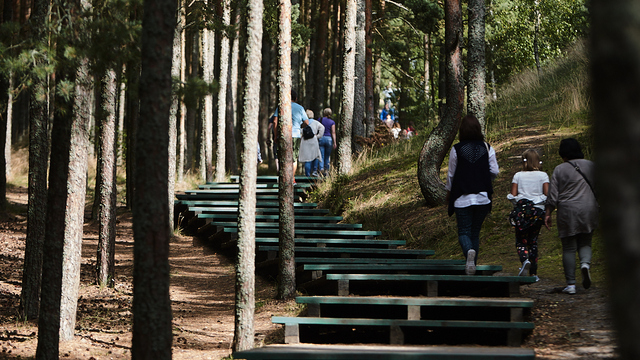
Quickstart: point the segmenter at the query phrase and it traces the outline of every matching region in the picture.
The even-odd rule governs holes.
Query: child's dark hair
[[[470,141],[477,140],[484,141],[484,137],[481,126],[478,120],[475,116],[471,115],[467,115],[462,119],[459,131],[459,141]]]

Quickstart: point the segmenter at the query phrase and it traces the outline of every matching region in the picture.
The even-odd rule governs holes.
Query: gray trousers
[[[592,250],[591,246],[592,240],[592,233],[581,233],[569,237],[561,238],[563,251],[563,266],[567,285],[572,285],[576,284],[575,271],[576,273],[576,253],[577,251],[581,266],[590,266],[592,255]]]

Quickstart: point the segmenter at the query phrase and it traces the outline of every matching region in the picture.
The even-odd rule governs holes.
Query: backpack
[[[308,125],[302,129],[302,137],[306,140],[312,139],[315,135],[312,128]]]
[[[531,200],[525,199],[520,199],[516,204],[514,208],[511,212],[509,216],[509,221],[511,225],[522,231],[526,230],[532,226],[538,221],[543,221],[544,214],[544,210],[537,208]]]

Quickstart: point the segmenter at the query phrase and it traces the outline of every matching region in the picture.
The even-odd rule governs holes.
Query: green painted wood
[[[314,263],[333,263],[337,264],[346,263],[367,263],[374,264],[372,263],[392,264],[396,263],[427,264],[465,264],[465,260],[435,259],[412,259],[390,258],[336,258],[314,257],[296,257],[295,260],[297,264]]]
[[[239,202],[232,200],[176,200],[175,203],[189,206],[210,207],[237,207]],[[256,208],[278,208],[280,204],[276,201],[256,201]],[[316,208],[318,204],[314,203],[305,203],[295,202],[293,207],[304,208]]]
[[[399,249],[384,249],[364,248],[342,247],[309,247],[295,246],[295,252],[305,252],[328,253],[364,254],[404,255],[425,256],[434,255],[434,250]],[[262,245],[257,247],[259,251],[278,251],[278,246],[264,246]]]
[[[294,180],[298,183],[314,183],[323,178],[309,176],[311,177],[297,175]],[[267,175],[257,176],[257,183],[263,183],[278,182],[279,178],[278,176]],[[236,175],[230,177],[231,182],[238,182],[239,177]]]
[[[366,264],[362,263],[352,264],[304,264],[304,270],[315,271],[391,271],[414,270],[431,270],[454,271],[465,271],[465,264],[436,264],[432,263],[420,264],[401,263],[393,264]],[[497,272],[502,270],[502,266],[498,265],[476,265],[476,271],[490,271]]]
[[[204,206],[189,206],[188,211],[199,213],[233,213],[237,214],[239,208],[231,206],[210,207]],[[294,206],[294,215],[322,215],[330,213],[328,209],[310,208],[299,208]],[[279,208],[275,207],[269,208],[257,208],[256,211],[259,214],[279,214]]]
[[[200,195],[217,194],[221,194],[238,193],[239,189],[220,188],[222,189],[218,189],[184,190],[183,193],[188,194]],[[279,194],[279,188],[264,188],[262,189],[256,189],[256,194]],[[297,187],[294,189],[294,193],[305,193],[306,188],[301,188]]]
[[[332,304],[355,305],[391,305],[424,306],[471,307],[508,307],[529,308],[533,307],[534,301],[530,299],[518,298],[476,298],[454,297],[392,297],[370,296],[300,296],[295,298],[297,303],[306,304]]]
[[[502,282],[525,283],[535,283],[536,281],[535,276],[510,276],[464,275],[432,275],[410,274],[327,274],[325,279],[329,280],[369,281],[373,280],[378,281],[447,281],[470,282]]]
[[[531,360],[535,359],[535,351],[531,349],[515,347],[449,346],[400,346],[350,345],[324,345],[304,344],[302,345],[272,345],[233,353],[233,359],[258,360],[376,360]]]
[[[405,245],[406,241],[404,240],[390,240],[368,239],[352,239],[330,238],[296,238],[295,241],[297,243],[311,243],[316,244],[320,243],[329,244],[350,244],[375,245],[386,245],[384,246],[393,245],[400,246]],[[258,237],[254,240],[258,243],[263,244],[278,243],[279,239],[274,237],[272,238]]]
[[[234,183],[209,183],[198,185],[199,190],[200,189],[238,189],[240,184],[236,182]],[[256,183],[256,189],[270,189],[279,187],[279,183]],[[314,185],[310,183],[301,183],[296,185],[296,187],[301,188],[312,188]]]
[[[343,220],[343,216],[334,216],[300,215],[295,217],[296,222],[322,222],[333,223],[338,222]],[[203,219],[231,219],[236,220],[238,215],[230,214],[208,214],[197,214],[196,218],[197,217]],[[263,215],[259,214],[255,216],[256,221],[271,221],[276,222],[280,219],[278,214],[268,215]]]
[[[296,226],[295,233],[297,235],[314,235],[355,236],[377,236],[381,235],[381,231],[353,230],[339,230],[307,229],[298,229]],[[280,229],[264,228],[256,228],[256,234],[260,233],[263,234],[278,234]],[[238,230],[237,227],[225,227],[222,231],[226,233],[237,233]]]
[[[527,329],[529,330],[534,328],[534,324],[529,322],[493,321],[476,321],[454,320],[416,320],[394,319],[372,319],[350,318],[303,317],[289,317],[273,316],[271,319],[272,323],[290,325],[288,324],[323,325],[370,326],[396,326],[419,327],[432,327],[430,328],[442,327],[453,328],[451,327],[468,328],[503,329]]]
[[[295,229],[307,229],[330,230],[355,229],[362,229],[362,224],[334,223],[324,223],[302,222],[295,222]],[[227,227],[237,227],[237,222],[229,221],[212,221],[208,224],[212,226]],[[256,228],[279,228],[279,222],[260,222],[256,221]]]
[[[178,200],[232,200],[236,200],[240,197],[238,193],[222,194],[203,195],[183,194],[180,193],[175,195]],[[259,195],[259,194],[255,196],[257,201],[278,201],[279,197],[277,194],[273,194]]]

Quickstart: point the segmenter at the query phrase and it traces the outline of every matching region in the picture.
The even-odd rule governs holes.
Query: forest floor
[[[171,243],[171,294],[173,317],[173,358],[194,360],[207,359],[220,359],[230,355],[234,323],[234,271],[232,260],[211,250],[197,239],[190,237],[176,236]],[[60,344],[60,357],[70,359],[130,359],[133,249],[133,235],[130,212],[121,212],[118,217],[115,289],[96,286],[93,273],[96,257],[97,233],[95,224],[87,222],[84,234],[81,285],[75,339]],[[561,294],[562,284],[545,279],[537,283],[522,288],[522,295],[536,300],[531,316],[536,328],[522,346],[535,349],[538,359],[615,359],[615,344],[609,312],[606,289],[596,286],[586,290],[579,287],[577,295],[572,296]],[[35,357],[37,343],[37,323],[33,321],[21,321],[18,316],[19,301],[26,233],[26,188],[8,188],[7,197],[14,212],[0,219],[0,359],[21,359]],[[282,342],[284,332],[270,321],[271,315],[296,314],[301,308],[292,301],[284,302],[273,300],[274,287],[271,281],[258,277],[256,285],[257,306],[255,324],[257,345]]]

